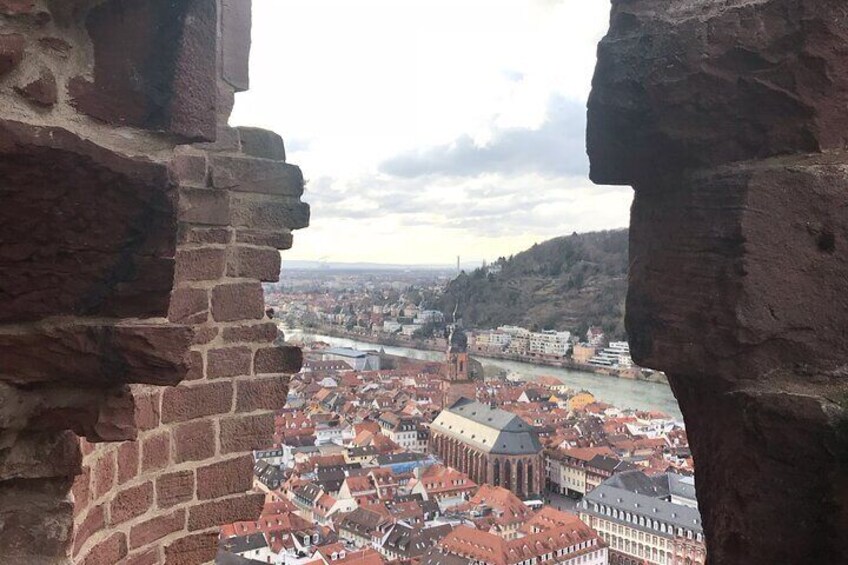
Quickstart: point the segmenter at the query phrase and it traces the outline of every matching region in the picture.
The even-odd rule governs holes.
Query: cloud
[[[496,131],[491,140],[484,145],[477,145],[469,135],[462,135],[450,144],[400,154],[385,160],[380,166],[380,172],[397,177],[410,178],[439,176],[452,177],[472,177],[487,173],[499,173],[507,175],[534,173],[550,177],[585,176],[588,172],[588,162],[585,152],[585,133],[586,111],[585,104],[556,95],[550,99],[545,121],[537,128],[507,128]]]

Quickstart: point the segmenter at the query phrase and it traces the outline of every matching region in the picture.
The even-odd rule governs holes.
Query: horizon
[[[283,270],[344,270],[346,265],[351,270],[376,269],[394,270],[405,268],[427,270],[449,270],[456,271],[456,261],[444,263],[405,263],[361,261],[326,260],[310,259],[292,259],[284,254],[283,261]],[[567,237],[594,234],[609,231],[624,231],[630,228],[612,228],[614,229],[578,232],[552,237],[543,241],[535,242],[526,248],[502,257],[509,257],[531,249],[535,245],[540,245],[553,240]],[[484,264],[491,264],[499,258],[487,259],[476,258],[464,259],[460,256],[460,270],[463,271],[476,269]],[[315,266],[306,267],[307,264]]]

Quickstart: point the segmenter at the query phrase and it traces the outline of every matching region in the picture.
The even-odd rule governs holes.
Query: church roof
[[[453,437],[485,453],[514,455],[537,454],[542,448],[536,429],[516,415],[466,398],[461,398],[441,412],[431,425],[431,430]]]

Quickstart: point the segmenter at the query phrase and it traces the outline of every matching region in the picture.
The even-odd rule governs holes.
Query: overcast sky
[[[451,264],[458,253],[466,260],[497,259],[561,234],[627,226],[631,189],[593,186],[587,178],[588,164],[585,154],[585,105],[595,61],[595,47],[607,27],[609,4],[600,0],[254,0],[251,91],[238,95],[231,123],[264,127],[281,133],[286,141],[288,161],[301,166],[308,183],[304,197],[312,206],[312,226],[295,233],[295,247],[283,254],[285,259]]]

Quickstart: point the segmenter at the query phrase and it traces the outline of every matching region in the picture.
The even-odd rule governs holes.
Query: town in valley
[[[311,273],[287,278],[288,288],[269,287],[265,298],[282,325],[326,330],[331,324],[376,344],[352,349],[303,334],[304,365],[291,379],[287,403],[276,412],[274,444],[254,452],[254,489],[265,493],[265,507],[259,520],[222,525],[218,563],[294,565],[381,565],[393,562],[414,565],[657,564],[704,564],[705,542],[695,493],[694,470],[684,425],[679,417],[656,410],[619,407],[596,397],[589,388],[575,389],[556,376],[518,377],[486,364],[486,356],[535,358],[540,365],[584,363],[601,380],[643,371],[631,362],[625,343],[605,339],[603,329],[589,324],[583,335],[565,330],[507,327],[479,330],[463,327],[462,320],[432,307],[444,274],[432,271],[425,275],[401,272],[365,273]],[[413,345],[440,352],[423,359],[387,353],[380,343]]]

